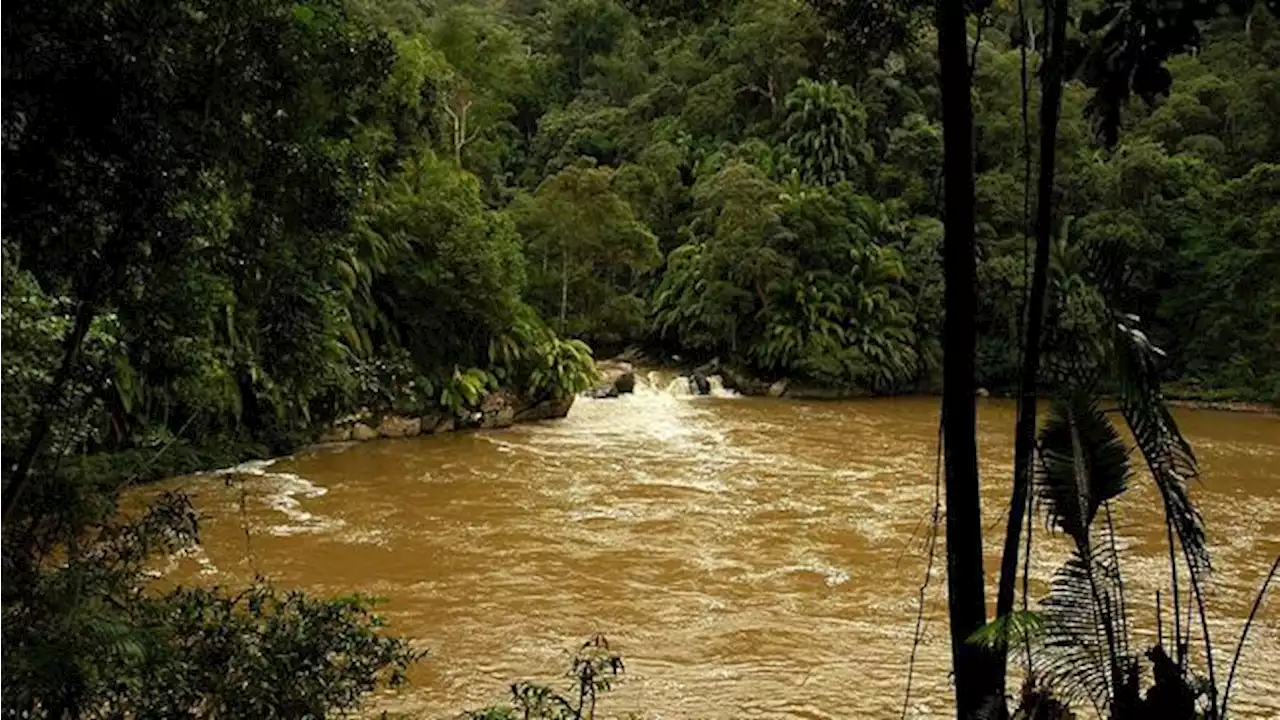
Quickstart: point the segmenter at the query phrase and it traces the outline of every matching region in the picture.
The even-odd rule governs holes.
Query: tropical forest
[[[3,718],[96,719],[368,717],[575,720],[622,718],[1207,719],[1280,717],[1280,606],[1273,585],[1280,553],[1280,2],[1264,0],[55,0],[13,3],[3,15],[2,444]]]

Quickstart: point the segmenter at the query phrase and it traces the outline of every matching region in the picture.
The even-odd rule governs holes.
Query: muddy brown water
[[[171,569],[173,579],[237,586],[260,573],[281,585],[331,595],[356,591],[383,597],[390,627],[429,651],[405,690],[375,698],[373,707],[407,717],[450,717],[500,699],[515,679],[555,680],[577,642],[603,632],[626,659],[626,680],[603,700],[604,715],[652,718],[901,718],[934,481],[938,403],[933,397],[835,402],[680,397],[645,389],[618,400],[579,400],[566,420],[493,431],[365,443],[305,452],[250,471],[243,484],[205,475],[166,483],[192,492],[204,518],[204,546]],[[1258,585],[1280,548],[1280,417],[1180,409],[1176,414],[1201,459],[1204,480],[1193,492],[1206,520],[1216,569],[1208,595],[1220,682]],[[1141,637],[1154,637],[1154,593],[1164,577],[1166,553],[1156,494],[1146,478],[1138,478],[1117,507],[1130,602]],[[1274,588],[1247,645],[1233,698],[1235,717],[1280,718],[1280,588]],[[943,562],[935,563],[907,717],[941,717],[952,711]],[[1011,463],[1013,405],[984,399],[979,412],[989,586],[993,586]],[[1038,532],[1032,591],[1038,596],[1065,554],[1063,541]]]

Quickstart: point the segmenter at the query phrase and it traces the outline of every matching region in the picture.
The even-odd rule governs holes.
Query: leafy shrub
[[[323,717],[355,708],[363,697],[378,686],[401,684],[406,668],[421,656],[406,641],[383,634],[383,622],[366,598],[315,599],[298,592],[282,593],[260,582],[234,595],[223,589],[181,588],[159,594],[150,590],[152,564],[193,544],[199,535],[196,514],[185,495],[165,494],[138,519],[106,521],[65,549],[61,563],[23,555],[6,543],[4,592],[3,697],[5,717],[188,718],[221,717]]]

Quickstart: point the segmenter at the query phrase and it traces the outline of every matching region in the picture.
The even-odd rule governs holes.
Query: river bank
[[[761,377],[740,365],[723,362],[718,358],[703,362],[686,362],[677,357],[655,357],[633,348],[600,364],[605,367],[624,368],[613,372],[635,373],[639,378],[655,372],[688,377],[695,390],[700,378],[719,377],[724,388],[745,396],[784,398],[796,400],[844,400],[875,397],[879,394],[860,388],[824,385],[786,377]],[[1169,382],[1164,387],[1167,401],[1173,407],[1273,415],[1280,414],[1280,405],[1252,399],[1245,393],[1218,388],[1208,389],[1181,382]],[[890,394],[894,397],[940,397],[941,388],[921,386],[907,392]],[[979,387],[978,392],[981,397],[1016,399],[1016,393],[1011,390]]]
[[[123,480],[119,485],[147,483],[166,478],[230,467],[244,462],[285,456],[320,445],[447,434],[461,431],[501,429],[528,422],[565,419],[577,397],[532,402],[506,389],[485,394],[474,411],[456,414],[440,409],[416,414],[363,412],[344,417],[327,428],[278,443],[250,442],[235,438],[215,438],[199,444],[177,440],[159,448],[144,448],[93,456],[84,465],[86,473]],[[837,401],[873,397],[872,393],[854,388],[836,388],[785,379],[761,379],[738,367],[715,360],[697,363],[650,355],[633,349],[599,362],[599,381],[583,397],[610,398],[640,390],[699,395],[699,378],[706,380],[706,392],[714,386],[742,396],[801,401]],[[1280,406],[1242,400],[1218,391],[1203,391],[1171,383],[1168,398],[1172,407],[1274,416],[1280,414]],[[897,398],[938,397],[936,392],[919,390],[892,396]],[[985,397],[1011,399],[1013,395],[979,389]],[[680,377],[686,382],[671,384]]]

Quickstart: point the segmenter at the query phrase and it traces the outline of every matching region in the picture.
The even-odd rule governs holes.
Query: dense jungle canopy
[[[194,536],[195,516],[179,497],[135,523],[115,517],[118,491],[131,482],[289,450],[354,411],[466,411],[499,387],[537,399],[572,397],[593,382],[593,358],[634,345],[696,361],[718,358],[757,375],[873,393],[935,392],[940,386],[943,315],[942,130],[937,37],[931,3],[840,0],[487,0],[72,0],[16,4],[4,14],[3,439],[6,705],[73,717],[89,707],[145,718],[218,711],[240,717],[351,707],[382,672],[394,680],[413,653],[378,633],[363,601],[324,603],[293,595],[223,596],[194,591],[141,600],[147,555]],[[1189,50],[1133,79],[1134,98],[1096,94],[1088,62],[1070,57],[1059,134],[1042,380],[1051,389],[1091,339],[1109,334],[1113,305],[1143,319],[1169,386],[1190,396],[1280,402],[1280,21],[1263,4],[1197,22]],[[977,225],[977,384],[1001,393],[1017,390],[1038,138],[1040,13],[1022,22],[1015,2],[995,0],[970,17]],[[261,646],[289,642],[295,628],[309,628],[307,658],[346,652],[361,662],[307,679],[287,668],[259,668]],[[233,663],[253,692],[223,681]],[[214,617],[238,630],[210,637]],[[260,614],[298,626],[254,625]],[[1104,301],[1097,276],[1116,279]],[[174,692],[147,694],[160,681]]]

